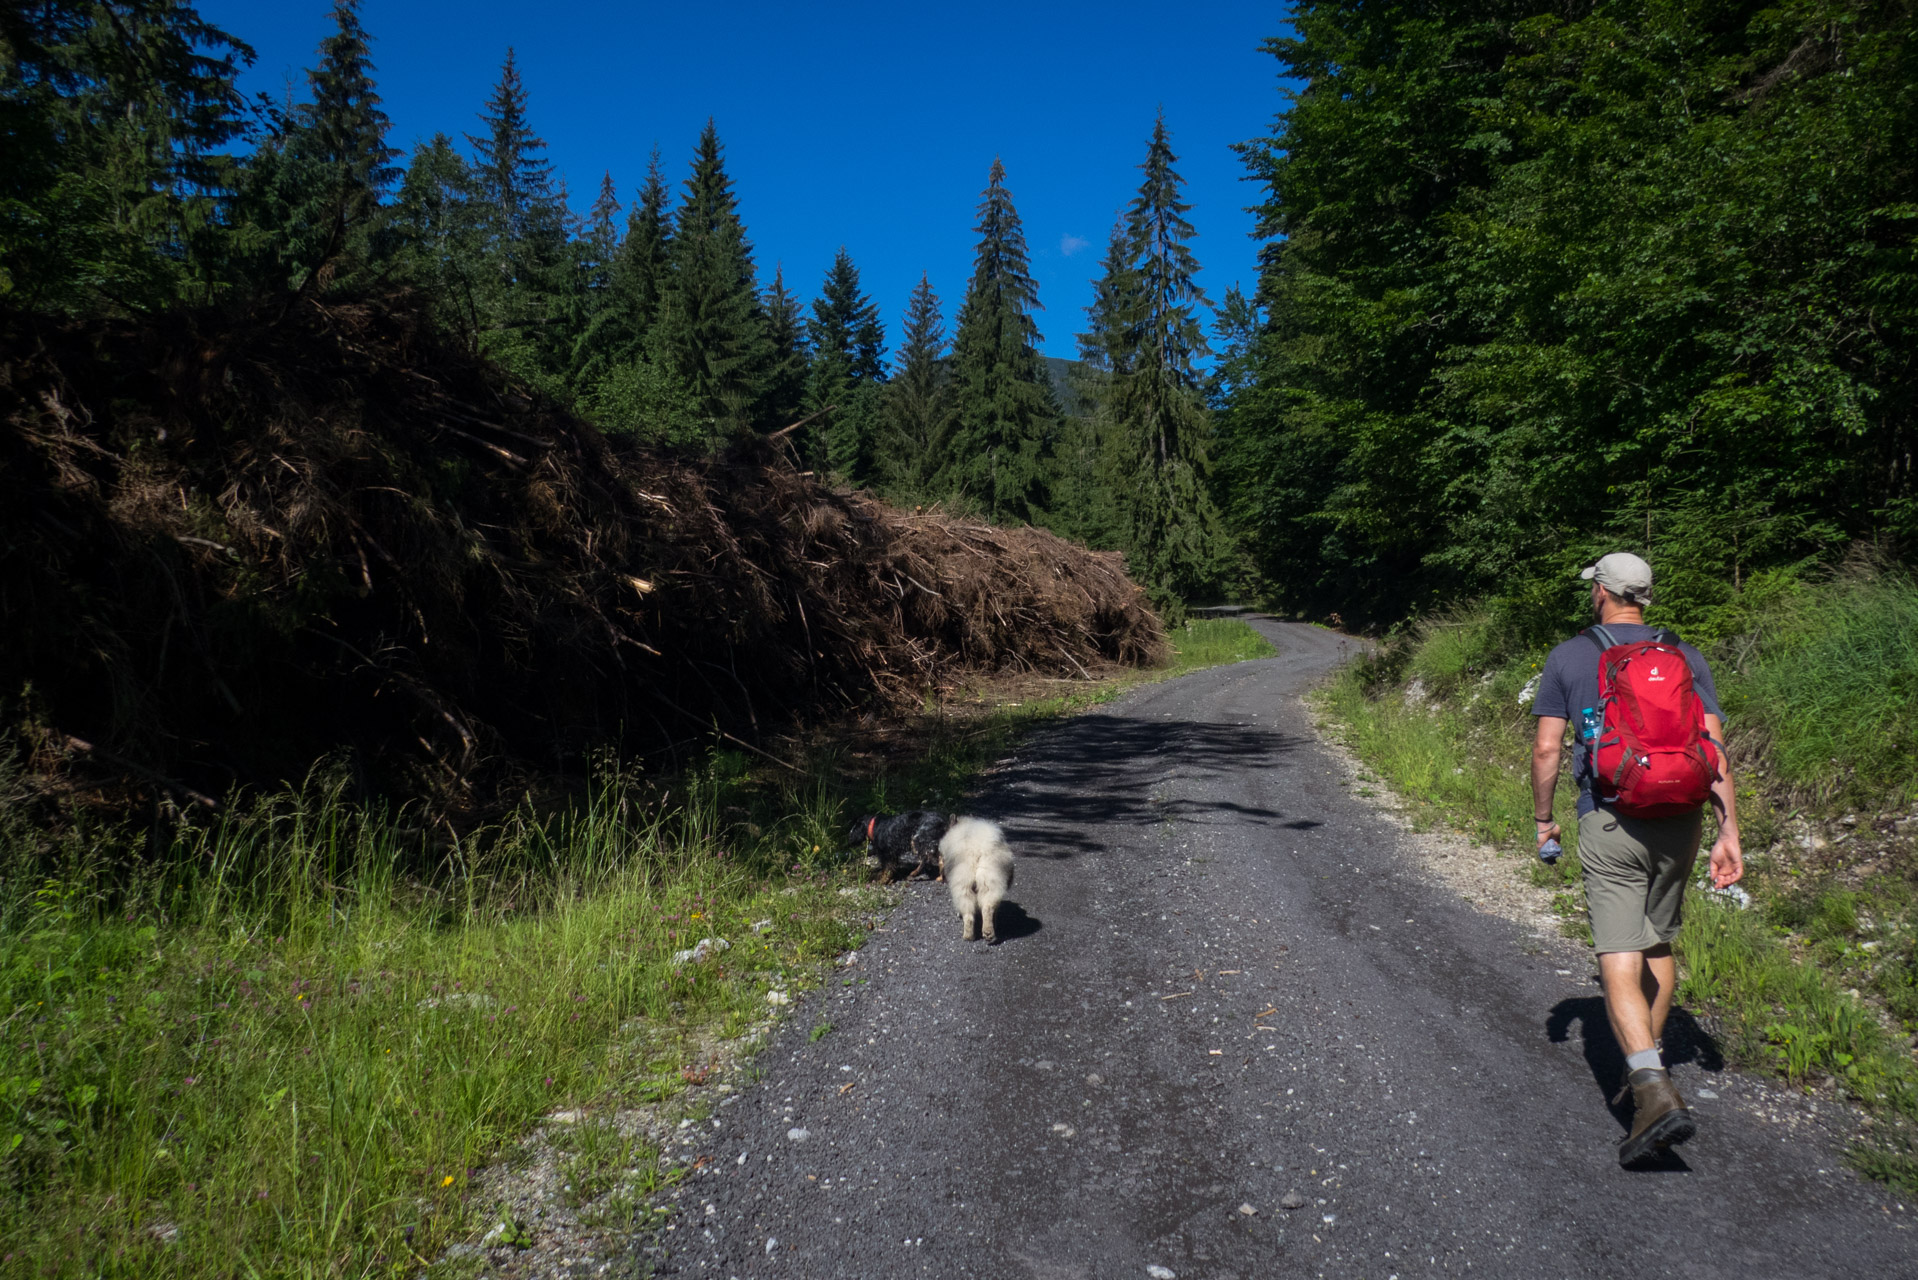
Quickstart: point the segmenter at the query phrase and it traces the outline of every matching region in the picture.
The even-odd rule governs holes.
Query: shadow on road
[[[1625,1077],[1624,1056],[1611,1028],[1602,997],[1592,996],[1560,1001],[1553,1009],[1545,1027],[1552,1043],[1563,1043],[1570,1038],[1571,1023],[1579,1022],[1584,1055],[1596,1086],[1621,1129],[1629,1130],[1633,1111],[1628,1097],[1614,1105],[1612,1101]],[[1664,1034],[1663,1055],[1668,1066],[1695,1064],[1706,1072],[1718,1073],[1726,1066],[1720,1046],[1687,1009],[1674,1007],[1669,1016]]]
[[[1259,727],[1095,714],[1065,722],[1033,745],[1047,760],[1043,768],[1023,767],[989,797],[990,814],[1004,825],[1020,856],[1065,859],[1103,847],[1087,833],[1098,827],[1157,824],[1169,821],[1305,828],[1321,825],[1316,818],[1291,818],[1279,810],[1228,802],[1167,797],[1152,785],[1157,777],[1174,768],[1186,778],[1285,766],[1289,757],[1310,745],[1307,739]]]
[[[1000,943],[1027,937],[1039,932],[1043,926],[1039,919],[1028,914],[1017,902],[1007,900],[1001,902],[995,917],[995,927]]]

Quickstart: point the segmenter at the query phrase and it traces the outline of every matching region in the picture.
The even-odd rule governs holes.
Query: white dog
[[[979,818],[960,818],[953,822],[939,844],[943,874],[948,884],[954,906],[962,920],[962,939],[970,941],[982,934],[988,944],[996,944],[995,914],[1014,878],[1013,855],[998,825]]]

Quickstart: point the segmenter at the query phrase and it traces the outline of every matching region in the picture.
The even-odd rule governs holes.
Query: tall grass
[[[679,1092],[689,1036],[739,1036],[765,1011],[767,990],[803,980],[811,965],[855,938],[829,876],[794,877],[784,890],[713,842],[710,796],[635,824],[610,785],[580,812],[498,833],[483,861],[445,891],[396,882],[391,872],[412,839],[394,820],[312,792],[190,833],[168,859],[180,878],[108,917],[78,885],[46,884],[15,912],[0,946],[6,1017],[0,1047],[0,1251],[11,1274],[320,1275],[402,1270],[468,1234],[488,1209],[469,1200],[469,1176],[509,1138],[558,1105],[659,1098]],[[720,964],[674,966],[672,952],[710,934],[734,941]]]
[[[1847,577],[1825,588],[1797,594],[1761,622],[1756,652],[1747,669],[1727,683],[1727,713],[1744,725],[1747,739],[1765,753],[1783,782],[1817,804],[1882,805],[1918,798],[1918,584],[1900,574]]]

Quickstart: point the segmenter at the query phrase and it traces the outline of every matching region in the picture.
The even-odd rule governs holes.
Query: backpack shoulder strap
[[[1607,649],[1614,647],[1619,643],[1613,635],[1603,625],[1595,624],[1581,633],[1598,646],[1602,653]]]

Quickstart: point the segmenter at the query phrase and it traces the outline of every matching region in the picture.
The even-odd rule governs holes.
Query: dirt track
[[[1623,1173],[1612,1155],[1623,1121],[1606,1106],[1621,1069],[1592,981],[1589,957],[1472,908],[1415,867],[1403,831],[1338,783],[1345,773],[1316,742],[1298,693],[1342,658],[1338,638],[1312,628],[1266,622],[1281,655],[1149,687],[1042,734],[984,788],[973,809],[1004,822],[1021,857],[1008,939],[995,949],[961,942],[940,886],[919,885],[846,973],[793,1017],[764,1059],[764,1081],[721,1111],[702,1146],[712,1160],[684,1186],[659,1269],[671,1276],[1031,1276],[1035,1278],[1345,1276],[1785,1277],[1918,1274],[1918,1206],[1845,1170],[1831,1112],[1724,1071],[1709,1037],[1678,1016],[1671,1032],[1678,1082],[1700,1111],[1701,1135],[1658,1172]]]

